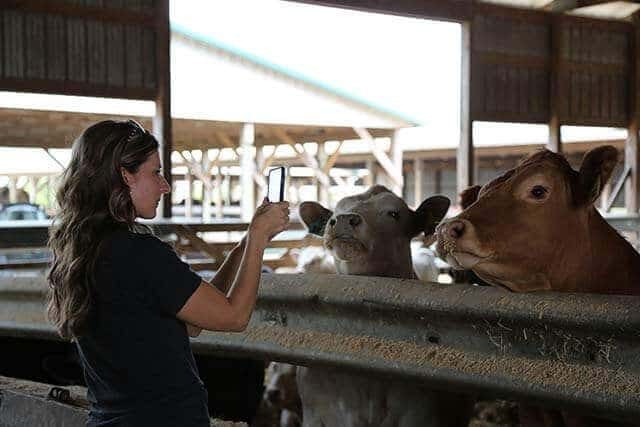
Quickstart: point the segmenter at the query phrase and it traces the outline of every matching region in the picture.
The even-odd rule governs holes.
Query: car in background
[[[0,206],[0,221],[9,220],[44,220],[49,218],[45,211],[38,205],[29,203],[13,203]]]

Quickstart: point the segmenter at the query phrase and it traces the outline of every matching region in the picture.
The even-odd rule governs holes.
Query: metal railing
[[[518,294],[487,287],[432,284],[417,281],[377,277],[304,274],[298,275],[263,275],[258,303],[248,329],[243,333],[204,333],[193,341],[194,352],[285,361],[301,365],[325,366],[425,384],[432,388],[472,393],[570,409],[614,419],[631,420],[640,416],[640,297],[550,293]],[[0,278],[0,335],[57,340],[54,330],[44,321],[43,293],[45,288],[43,276]]]

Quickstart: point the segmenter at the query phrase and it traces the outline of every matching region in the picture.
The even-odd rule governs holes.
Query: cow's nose
[[[457,220],[456,220],[447,224],[447,232],[448,236],[454,239],[459,239],[463,235],[465,230],[465,226],[464,222]]]
[[[357,214],[342,214],[337,217],[339,223],[343,226],[347,225],[348,223],[350,227],[355,228],[363,222],[361,221],[363,221],[361,216]]]

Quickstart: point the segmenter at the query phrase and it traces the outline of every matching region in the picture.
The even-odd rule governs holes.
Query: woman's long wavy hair
[[[48,242],[53,258],[47,278],[50,289],[47,300],[47,312],[49,320],[54,324],[62,337],[69,339],[82,335],[92,303],[95,269],[101,243],[108,234],[118,229],[135,229],[136,214],[130,195],[129,189],[123,178],[122,168],[134,174],[148,157],[158,149],[158,142],[151,134],[134,121],[118,121],[106,120],[90,126],[73,143],[70,163],[64,172],[56,196],[59,209]]]

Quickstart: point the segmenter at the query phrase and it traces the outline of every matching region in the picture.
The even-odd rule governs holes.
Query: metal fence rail
[[[467,286],[428,284],[416,281],[376,277],[319,275],[264,275],[262,280],[259,301],[249,327],[244,333],[204,333],[192,342],[195,352],[280,360],[305,365],[321,365],[424,383],[434,388],[448,388],[540,404],[578,409],[584,412],[624,420],[634,419],[640,415],[640,297],[540,293],[536,294],[515,294],[497,289]],[[45,322],[42,301],[44,282],[42,277],[0,277],[0,335],[55,339],[54,331]]]

